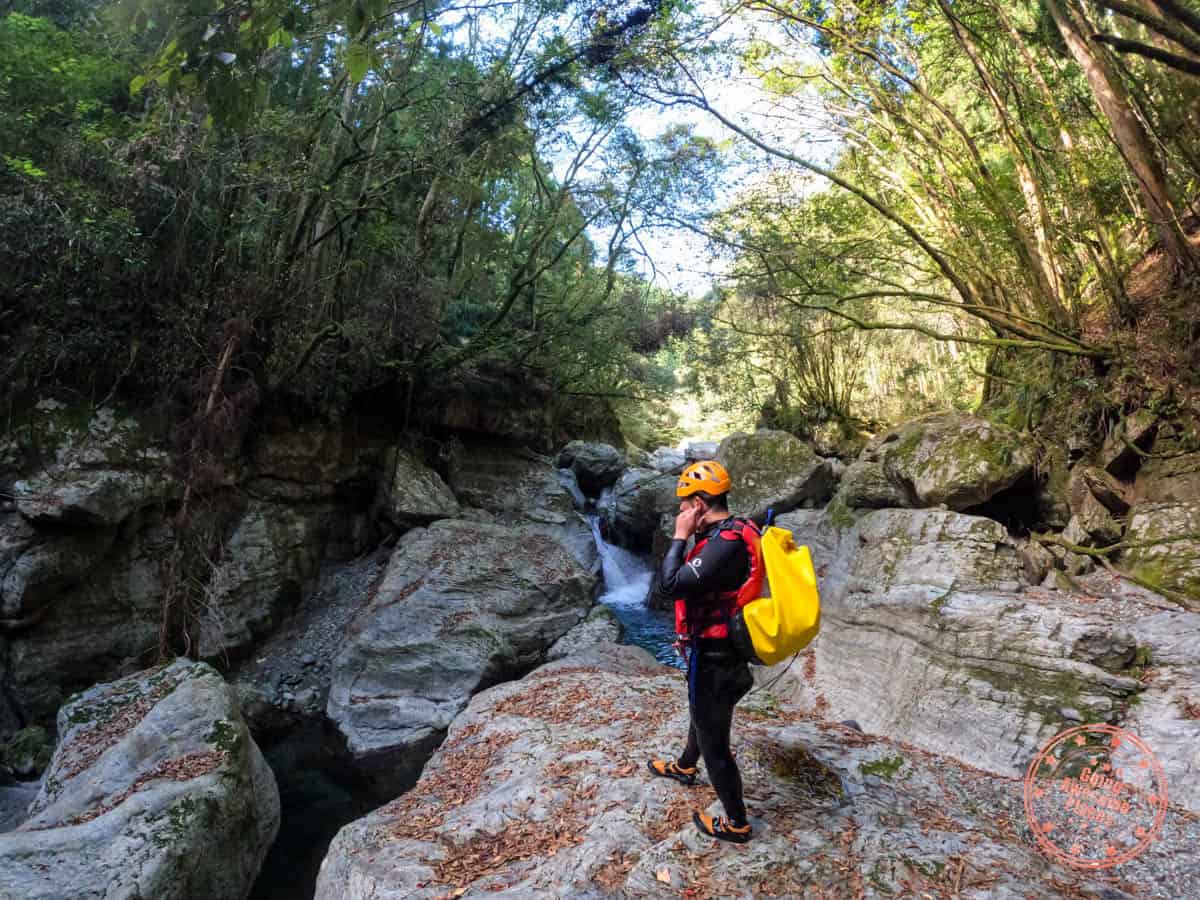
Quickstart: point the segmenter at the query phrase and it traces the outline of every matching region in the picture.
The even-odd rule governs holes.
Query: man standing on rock
[[[687,652],[690,722],[687,745],[677,761],[652,760],[648,765],[652,773],[690,785],[696,782],[698,760],[703,756],[708,775],[726,813],[718,818],[696,811],[692,817],[699,831],[722,840],[745,844],[753,833],[746,816],[740,774],[729,744],[734,707],[754,683],[747,664],[734,649],[727,628],[739,591],[759,568],[752,564],[752,546],[741,536],[742,529],[754,527],[752,523],[730,516],[726,498],[732,482],[724,466],[714,461],[699,461],[683,471],[675,492],[681,499],[673,539],[662,563],[659,587],[665,596],[676,598],[676,626],[681,652]],[[686,541],[695,534],[697,542],[685,558]]]

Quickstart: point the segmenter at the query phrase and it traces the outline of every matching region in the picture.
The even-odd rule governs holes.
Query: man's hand
[[[700,520],[704,515],[706,511],[702,505],[698,505],[682,511],[676,517],[674,529],[674,539],[681,540],[688,540],[696,530]]]
[[[671,646],[680,657],[686,660],[687,658],[688,639],[686,635],[677,634],[675,643],[674,641]]]

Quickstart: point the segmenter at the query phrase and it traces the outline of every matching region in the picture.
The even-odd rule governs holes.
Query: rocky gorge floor
[[[909,745],[791,710],[764,690],[750,695],[739,708],[733,733],[756,837],[746,846],[723,845],[697,833],[690,820],[693,809],[720,811],[708,784],[685,787],[648,775],[645,760],[676,751],[686,731],[686,688],[682,677],[637,648],[603,645],[543,667],[522,680],[480,692],[458,719],[412,791],[340,831],[322,868],[317,890],[319,900],[472,897],[766,897],[849,898],[877,896],[1178,898],[1200,895],[1200,862],[1193,852],[1200,830],[1196,816],[1175,807],[1146,855],[1101,878],[1056,865],[1034,850],[1024,816],[1020,779],[999,777]]]
[[[575,442],[555,459],[486,440],[457,448],[442,477],[412,451],[318,427],[262,436],[227,497],[226,543],[208,584],[198,648],[234,688],[177,714],[207,735],[212,721],[245,721],[247,746],[260,746],[274,778],[259,766],[262,819],[282,799],[283,823],[264,865],[248,861],[220,896],[288,900],[318,897],[595,896],[1200,897],[1193,853],[1200,802],[1200,613],[1178,601],[1198,558],[1185,533],[1169,535],[1170,557],[1116,557],[1164,595],[1097,568],[1088,546],[1122,537],[1143,551],[1137,520],[1185,527],[1191,507],[1162,511],[1160,503],[1194,504],[1190,469],[1155,475],[1102,449],[1067,472],[1036,477],[1031,437],[951,412],[882,434],[848,467],[783,431],[736,435],[711,446],[643,453]],[[695,453],[724,460],[736,483],[735,512],[762,515],[768,510],[812,551],[821,583],[823,632],[802,658],[741,706],[734,735],[758,837],[746,848],[710,844],[691,827],[692,808],[716,809],[711,792],[651,779],[644,760],[677,751],[687,724],[681,676],[638,651],[610,644],[620,629],[601,604],[598,549],[611,541],[639,554],[660,546],[674,506],[673,476]],[[77,691],[99,697],[123,676],[140,679],[158,628],[161,557],[172,527],[156,483],[142,478],[136,428],[109,416],[87,434],[107,451],[63,456],[50,474],[13,483],[16,500],[0,506],[0,687],[0,738],[33,721],[48,757],[49,714]],[[1054,865],[1037,851],[1022,808],[1022,770],[1051,736],[1082,721],[1122,726],[1145,739],[1161,757],[1173,807],[1152,846],[1106,879]],[[21,832],[29,790],[0,789],[13,802],[0,848],[34,865],[45,841],[69,842],[74,828],[116,834],[160,869],[195,855],[129,817],[155,791],[175,791],[189,805],[207,796],[171,732],[148,728],[137,737],[151,762],[107,791],[93,791],[89,768],[72,780],[73,802],[98,813],[93,821],[64,820],[31,843]],[[25,728],[0,753],[0,776],[32,778],[47,764],[22,750],[33,731]],[[97,866],[62,850],[80,878],[91,872],[124,893],[120,865]],[[219,824],[187,835],[189,846],[237,839]],[[1022,533],[1020,518],[1035,512],[1053,527],[1048,537]],[[150,690],[135,706],[151,722],[163,699]],[[1129,423],[1125,442],[1156,447]],[[59,723],[57,755],[72,740]]]

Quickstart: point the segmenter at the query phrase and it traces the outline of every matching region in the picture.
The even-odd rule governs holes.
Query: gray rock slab
[[[453,458],[449,475],[449,486],[463,506],[484,510],[494,516],[497,522],[525,526],[529,525],[563,543],[585,569],[598,571],[599,559],[589,526],[576,510],[573,497],[550,458],[527,450],[492,443],[472,443],[460,446]]]
[[[1200,453],[1188,453],[1168,458],[1151,458],[1143,461],[1137,473],[1134,490],[1138,503],[1181,502],[1200,502]]]
[[[646,466],[660,472],[679,472],[687,463],[687,457],[684,451],[669,447],[659,447],[649,454]]]
[[[117,525],[141,508],[168,500],[179,493],[181,487],[171,475],[168,454],[139,420],[108,406],[94,411],[57,407],[45,409],[46,420],[41,423],[54,455],[46,467],[28,473],[12,484],[19,511],[32,521],[44,524],[58,523],[79,526]]]
[[[848,466],[840,481],[833,503],[842,505],[850,509],[865,509],[898,507],[902,508],[909,506],[910,502],[905,492],[887,477],[881,460],[858,459]]]
[[[137,471],[125,469],[86,469],[69,466],[58,466],[13,483],[19,511],[30,520],[41,524],[58,523],[79,526],[101,526],[118,524],[143,507],[161,503],[181,492],[180,485],[165,471]]]
[[[206,589],[200,615],[199,654],[206,659],[242,650],[267,633],[297,606],[305,588],[310,585],[318,569],[320,557],[319,520],[304,510],[276,502],[251,500],[227,541],[220,561],[214,568]]]
[[[67,693],[113,677],[115,669],[128,664],[130,671],[141,667],[136,658],[157,646],[158,624],[161,618],[162,560],[171,537],[165,528],[150,526],[135,530],[130,522],[119,529],[73,529],[64,533],[36,529],[20,518],[0,516],[0,615],[11,628],[1,640],[8,646],[0,662],[0,676],[5,679],[5,703],[15,703],[20,719],[49,724]]]
[[[799,715],[767,694],[752,694],[739,706],[732,735],[755,837],[744,848],[719,844],[695,831],[692,810],[720,811],[709,783],[687,788],[647,773],[645,762],[678,753],[687,729],[686,685],[681,674],[655,664],[644,650],[607,645],[549,664],[516,683],[497,686],[474,697],[410,793],[340,830],[322,865],[316,891],[317,900],[394,900],[458,895],[514,898],[697,897],[814,896],[814,886],[828,897],[906,896],[914,889],[973,898],[1056,898],[1072,891],[1102,895],[1105,885],[1048,861],[1033,848],[1024,816],[1020,781],[993,776],[905,744]],[[1172,814],[1159,841],[1122,876],[1147,896],[1194,896],[1200,885],[1197,867],[1172,863],[1200,833],[1194,822]]]
[[[475,692],[502,679],[517,676],[542,661],[553,643],[581,622],[591,609],[596,578],[580,566],[561,543],[533,528],[444,520],[405,535],[392,556],[383,579],[369,604],[355,616],[335,663],[326,713],[343,735],[355,763],[377,775],[381,788],[411,780],[426,755]]]
[[[1071,710],[1089,722],[1130,722],[1156,708],[1154,727],[1164,734],[1191,734],[1183,705],[1155,699],[1154,681],[1143,685],[1136,662],[1139,652],[1155,657],[1156,638],[1135,631],[1138,622],[1171,605],[1105,575],[1104,594],[1094,585],[1084,594],[1069,583],[1062,592],[1028,584],[1021,556],[1001,525],[991,520],[944,511],[878,510],[839,528],[825,513],[793,513],[780,522],[812,549],[822,595],[822,632],[806,652],[783,676],[778,689],[806,707],[834,720],[856,718],[867,731],[886,734],[1003,776],[1016,776],[1041,744],[1070,723],[1061,710]],[[1163,679],[1189,681],[1193,676],[1164,657]]]
[[[1070,471],[1068,482],[1069,503],[1073,513],[1083,515],[1088,496],[1095,499],[1114,515],[1122,515],[1129,510],[1129,487],[1103,469],[1091,466],[1079,465]]]
[[[0,896],[36,900],[70,898],[245,898],[279,824],[279,800],[274,778],[242,720],[235,695],[216,672],[204,664],[179,662],[93,688],[64,706],[59,715],[60,740],[42,785],[19,829],[0,836]]]
[[[409,451],[399,448],[394,451],[394,458],[387,492],[386,511],[393,520],[403,524],[424,524],[440,518],[453,518],[460,514],[460,505],[450,489],[438,474]]]
[[[549,662],[577,653],[596,644],[620,642],[623,634],[623,628],[617,615],[606,605],[597,603],[582,622],[574,627],[554,643],[547,652],[545,659]]]

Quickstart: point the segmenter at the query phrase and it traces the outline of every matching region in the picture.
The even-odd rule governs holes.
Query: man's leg
[[[727,818],[735,825],[743,825],[746,821],[742,781],[730,747],[730,734],[734,704],[716,699],[709,700],[701,696],[698,700],[697,720],[694,726],[709,778],[725,810]]]
[[[694,718],[690,717],[688,735],[684,751],[677,760],[678,765],[685,769],[691,769],[695,767],[701,755],[701,751]]]
[[[709,777],[731,823],[739,827],[746,823],[742,781],[731,750],[730,739],[733,711],[736,704],[748,691],[753,681],[748,669],[744,663],[723,664],[718,661],[702,666],[697,674],[696,701],[692,709],[692,729],[689,733],[689,746],[694,733],[697,739]]]

